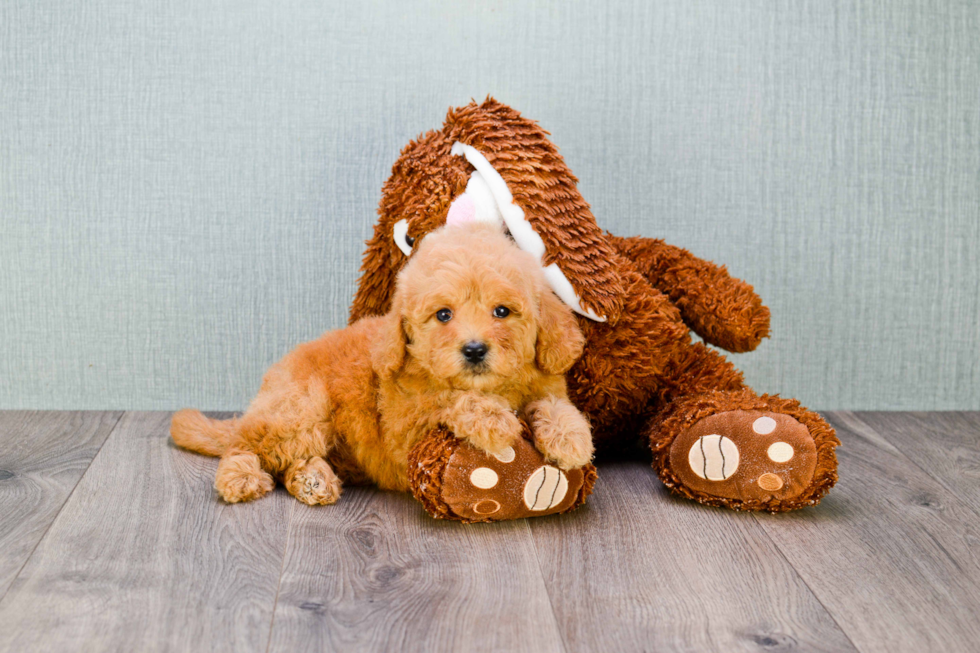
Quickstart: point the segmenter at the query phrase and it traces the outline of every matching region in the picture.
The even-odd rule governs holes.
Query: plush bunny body
[[[783,511],[817,503],[837,480],[836,433],[823,419],[794,400],[754,393],[727,358],[690,337],[692,329],[706,342],[734,352],[752,351],[768,333],[770,314],[750,285],[729,276],[725,269],[657,239],[616,237],[602,231],[576,187],[577,181],[544,130],[509,107],[490,99],[450,111],[442,129],[424,134],[404,148],[384,188],[375,231],[364,256],[363,272],[351,311],[351,321],[387,311],[396,275],[420,239],[446,222],[473,220],[495,223],[510,234],[520,247],[536,255],[555,294],[576,312],[585,340],[584,354],[566,375],[570,398],[590,419],[597,451],[635,451],[637,442],[650,447],[656,473],[672,490],[703,503],[737,509]]]

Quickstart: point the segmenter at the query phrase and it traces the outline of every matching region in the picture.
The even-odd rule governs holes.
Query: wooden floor
[[[669,496],[645,464],[618,463],[602,466],[595,492],[585,507],[570,515],[488,525],[463,525],[432,520],[411,497],[364,488],[348,489],[335,507],[309,508],[280,490],[251,505],[224,505],[211,489],[217,461],[178,450],[168,441],[168,413],[0,412],[0,651],[741,651],[980,651],[980,413],[830,413],[842,441],[839,485],[819,507],[785,515],[743,514],[707,508]]]

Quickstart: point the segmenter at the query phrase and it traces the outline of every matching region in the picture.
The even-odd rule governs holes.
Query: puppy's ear
[[[572,312],[548,287],[544,286],[539,292],[539,313],[536,349],[536,360],[539,367],[552,374],[564,374],[582,354],[585,339]]]
[[[381,378],[389,378],[403,366],[405,359],[408,340],[403,323],[403,317],[400,312],[392,311],[384,317],[381,329],[378,334],[378,339],[372,344],[371,353],[372,367]]]

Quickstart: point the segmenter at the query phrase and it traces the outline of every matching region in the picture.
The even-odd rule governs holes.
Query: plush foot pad
[[[736,410],[719,413],[702,419],[676,437],[671,446],[669,458],[671,470],[678,480],[694,493],[744,502],[745,508],[758,507],[764,509],[800,495],[810,486],[817,464],[817,447],[806,426],[788,415],[764,411]]]
[[[547,463],[531,442],[523,438],[497,456],[487,454],[459,440],[452,433],[439,428],[414,447],[409,456],[409,480],[412,492],[433,517],[471,523],[525,518],[567,512],[581,505],[592,491],[596,478],[594,465],[566,471]]]

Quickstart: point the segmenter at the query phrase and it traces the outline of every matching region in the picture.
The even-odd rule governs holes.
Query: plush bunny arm
[[[623,238],[610,235],[610,240],[623,256],[633,261],[643,276],[656,288],[665,294],[679,309],[685,323],[696,333],[707,342],[733,352],[746,352],[755,349],[764,337],[768,337],[770,312],[750,285],[729,275],[726,268],[696,257],[687,250],[667,244],[661,240],[642,237]]]

